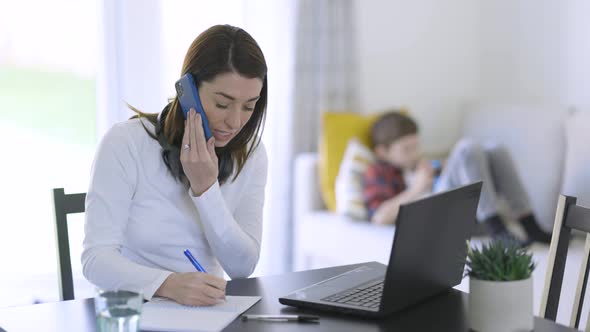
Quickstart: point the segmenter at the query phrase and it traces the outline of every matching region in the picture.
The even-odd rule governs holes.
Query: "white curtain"
[[[162,78],[162,48],[160,16],[160,0],[105,0],[99,2],[98,14],[99,18],[99,53],[97,69],[97,135],[100,140],[106,131],[118,122],[127,120],[133,113],[124,105],[127,102],[145,112],[160,112],[167,99],[166,91]]]
[[[345,110],[354,111],[358,108],[357,86],[358,78],[357,53],[355,39],[354,9],[352,0],[299,0],[296,45],[295,87],[294,94],[296,116],[293,125],[295,153],[316,151],[320,124],[321,112],[326,110],[339,111]]]
[[[288,212],[290,196],[288,172],[292,154],[292,144],[291,125],[294,114],[294,110],[292,101],[295,45],[294,39],[295,29],[295,16],[296,0],[257,0],[245,2],[245,22],[244,27],[258,42],[264,53],[268,68],[268,100],[265,130],[262,138],[268,153],[269,161],[268,178],[265,203],[262,250],[259,264],[254,274],[255,276],[281,273],[290,270],[290,255],[291,251],[289,242],[291,230]]]
[[[270,208],[267,215],[266,230],[271,232],[264,244],[272,247],[269,260],[272,264],[270,272],[277,273],[293,270],[293,235],[294,231],[293,218],[293,167],[296,154],[316,151],[320,132],[321,112],[325,110],[357,110],[358,101],[356,83],[358,79],[353,0],[298,0],[296,4],[297,15],[294,22],[294,56],[292,104],[284,107],[280,119],[268,122],[268,129],[272,130],[271,126],[280,129],[270,138],[274,142],[280,142],[280,147],[272,150],[270,196],[266,201]],[[281,88],[274,85],[270,82],[271,89]]]

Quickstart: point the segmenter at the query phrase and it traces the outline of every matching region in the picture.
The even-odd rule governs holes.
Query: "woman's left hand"
[[[218,173],[218,159],[215,150],[215,140],[213,136],[206,142],[203,128],[201,115],[197,113],[194,109],[191,109],[185,122],[185,129],[181,148],[180,159],[185,174],[189,181],[193,195],[200,196],[205,192],[217,181]]]

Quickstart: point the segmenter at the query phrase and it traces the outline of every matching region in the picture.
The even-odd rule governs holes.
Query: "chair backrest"
[[[58,268],[58,279],[60,295],[60,300],[70,300],[74,299],[74,291],[69,242],[67,219],[67,214],[81,213],[85,211],[85,201],[86,193],[70,194],[66,195],[63,188],[53,188],[54,222],[54,226],[57,246]]]
[[[539,316],[555,321],[556,319],[568,250],[572,230],[577,230],[587,233],[585,243],[575,296],[575,300],[570,321],[570,326],[577,329],[579,324],[583,302],[587,284],[590,265],[588,261],[590,257],[590,209],[576,204],[577,199],[573,197],[561,195],[559,196],[552,237],[549,252],[544,291],[542,295],[540,312]],[[585,331],[590,331],[590,326],[588,323]]]

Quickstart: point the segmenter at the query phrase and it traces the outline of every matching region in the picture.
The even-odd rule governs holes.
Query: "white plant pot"
[[[480,332],[511,332],[532,331],[534,327],[533,304],[533,282],[532,277],[524,280],[503,282],[479,280],[474,278],[470,278],[469,306],[468,313],[470,328],[475,331]]]

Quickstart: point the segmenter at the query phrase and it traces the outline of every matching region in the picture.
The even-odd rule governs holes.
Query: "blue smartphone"
[[[213,136],[209,127],[207,118],[201,103],[197,86],[191,74],[187,73],[178,80],[175,84],[177,94],[185,119],[187,119],[190,109],[193,108],[197,112],[201,114],[202,122],[206,140],[208,140]]]

